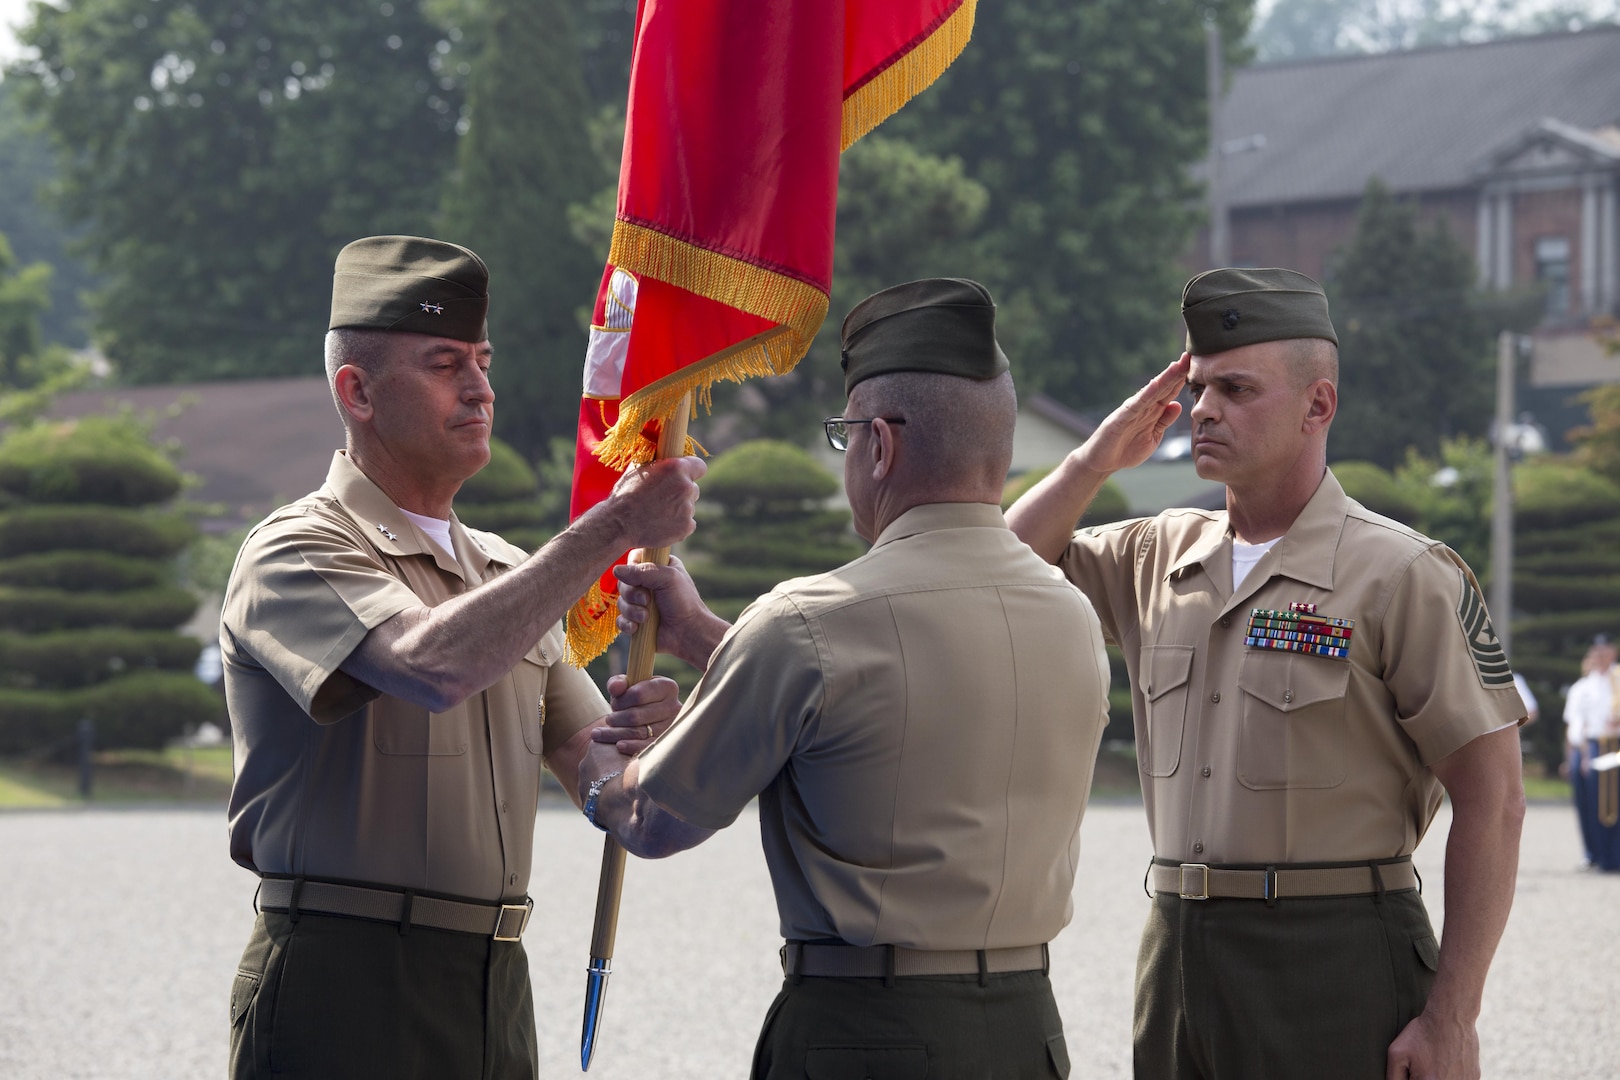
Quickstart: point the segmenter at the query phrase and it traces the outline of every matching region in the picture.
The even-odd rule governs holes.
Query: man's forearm
[[[557,622],[624,549],[627,531],[611,506],[603,504],[584,515],[514,570],[435,607],[425,607],[401,613],[372,631],[343,666],[346,671],[379,690],[440,712],[499,680]]]
[[[1025,543],[1045,560],[1054,563],[1062,556],[1069,542],[1076,524],[1107,479],[1108,474],[1094,470],[1083,464],[1075,452],[1067,456],[1051,473],[1036,484],[1008,510],[1007,519],[1010,528]]]
[[[660,807],[639,787],[639,761],[632,761],[621,775],[605,785],[600,795],[595,818],[599,824],[608,828],[628,852],[647,859],[663,858],[695,846],[713,835],[713,831],[692,825]]]

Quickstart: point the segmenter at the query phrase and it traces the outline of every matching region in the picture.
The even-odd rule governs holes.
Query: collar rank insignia
[[[376,527],[382,535],[391,541],[397,541],[398,536],[382,523],[378,523]]]
[[[1288,610],[1252,608],[1243,643],[1249,647],[1280,650],[1339,659],[1347,659],[1353,634],[1354,620],[1316,615],[1316,605],[1302,602],[1290,603]]]
[[[431,303],[427,302],[419,302],[422,311],[436,315],[441,315],[445,312],[442,304]]]

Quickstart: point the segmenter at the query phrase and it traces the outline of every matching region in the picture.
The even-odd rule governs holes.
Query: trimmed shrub
[[[507,538],[507,531],[522,528],[533,528],[541,526],[543,511],[537,502],[515,501],[456,508],[457,517],[468,527],[497,533]]]
[[[0,444],[0,490],[34,503],[93,503],[130,507],[167,501],[179,492],[183,479],[178,469],[152,446],[141,424],[121,417],[94,416],[60,423],[44,423],[11,431]]]
[[[0,587],[0,629],[36,633],[75,628],[114,626],[151,629],[172,628],[185,622],[197,609],[197,600],[190,592],[177,586],[161,586],[117,593],[74,593],[55,590]]]
[[[1128,500],[1119,486],[1112,479],[1105,481],[1075,527],[1086,527],[1124,520],[1131,516]],[[1001,504],[1003,510],[1008,509],[1040,481],[1051,473],[1051,468],[1030,469],[1008,481],[1004,488]]]
[[[533,499],[539,484],[537,475],[517,451],[503,441],[492,437],[490,441],[491,460],[485,467],[463,484],[456,497],[458,516],[464,506],[498,503],[521,499]]]
[[[1515,518],[1518,526],[1526,530],[1561,528],[1614,519],[1620,512],[1620,486],[1588,469],[1559,461],[1533,461],[1522,464],[1515,470],[1514,481]]]
[[[94,722],[98,747],[156,748],[204,722],[220,722],[225,714],[221,697],[190,675],[159,671],[143,671],[75,691],[51,691],[0,689],[0,753],[21,753],[55,745],[62,754],[71,754],[78,720],[88,718]]]
[[[194,525],[178,515],[102,506],[76,505],[72,506],[25,506],[0,513],[0,558],[66,550],[94,550],[145,558],[164,559],[177,555],[197,536]]]
[[[58,551],[37,553],[0,561],[0,586],[61,589],[71,591],[114,590],[142,588],[162,584],[171,577],[170,569],[161,563],[105,552]]]
[[[1340,461],[1332,464],[1332,471],[1347,495],[1375,513],[1395,520],[1410,527],[1416,527],[1422,515],[1422,508],[1401,489],[1392,473],[1371,462],[1363,461]]]
[[[714,459],[700,484],[704,498],[723,505],[729,514],[745,516],[767,514],[778,507],[796,511],[805,500],[824,500],[838,492],[838,481],[805,450],[792,444],[773,440],[752,440],[741,444]]]
[[[30,635],[0,632],[0,684],[22,689],[75,689],[114,679],[124,674],[145,669],[191,671],[203,646],[200,641],[166,630],[138,630],[118,628],[84,630]]]

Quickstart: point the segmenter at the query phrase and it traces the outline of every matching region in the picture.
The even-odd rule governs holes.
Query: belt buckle
[[[496,922],[492,934],[492,940],[500,942],[516,942],[521,939],[533,910],[534,902],[532,898],[527,898],[524,904],[504,904],[500,906]],[[516,932],[509,935],[503,935],[502,930],[510,913],[519,913],[520,915]]]
[[[1181,874],[1179,893],[1180,898],[1186,900],[1209,900],[1209,873],[1210,867],[1206,864],[1184,863],[1179,866]],[[1202,882],[1200,890],[1196,893],[1189,890],[1189,871],[1202,873]]]

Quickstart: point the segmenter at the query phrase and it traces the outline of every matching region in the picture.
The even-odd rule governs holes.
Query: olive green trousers
[[[1423,1008],[1433,981],[1439,948],[1419,893],[1409,889],[1376,897],[1288,898],[1273,903],[1239,899],[1186,900],[1164,892],[1155,897],[1141,942],[1137,971],[1134,1029],[1135,1080],[1384,1080],[1388,1045]]]
[[[533,1080],[539,1065],[528,963],[521,943],[417,926],[402,936],[398,925],[304,912],[295,923],[286,913],[262,912],[257,918],[231,991],[230,1075],[235,1080],[277,1077],[328,1080],[374,1077],[405,1080]]]
[[[788,977],[767,1015],[757,1046],[751,1075],[756,1080],[930,1080],[1044,1080],[1069,1076],[1069,1057],[1049,978],[1039,971],[990,974],[982,986],[977,975],[901,977],[888,986],[882,978]]]

